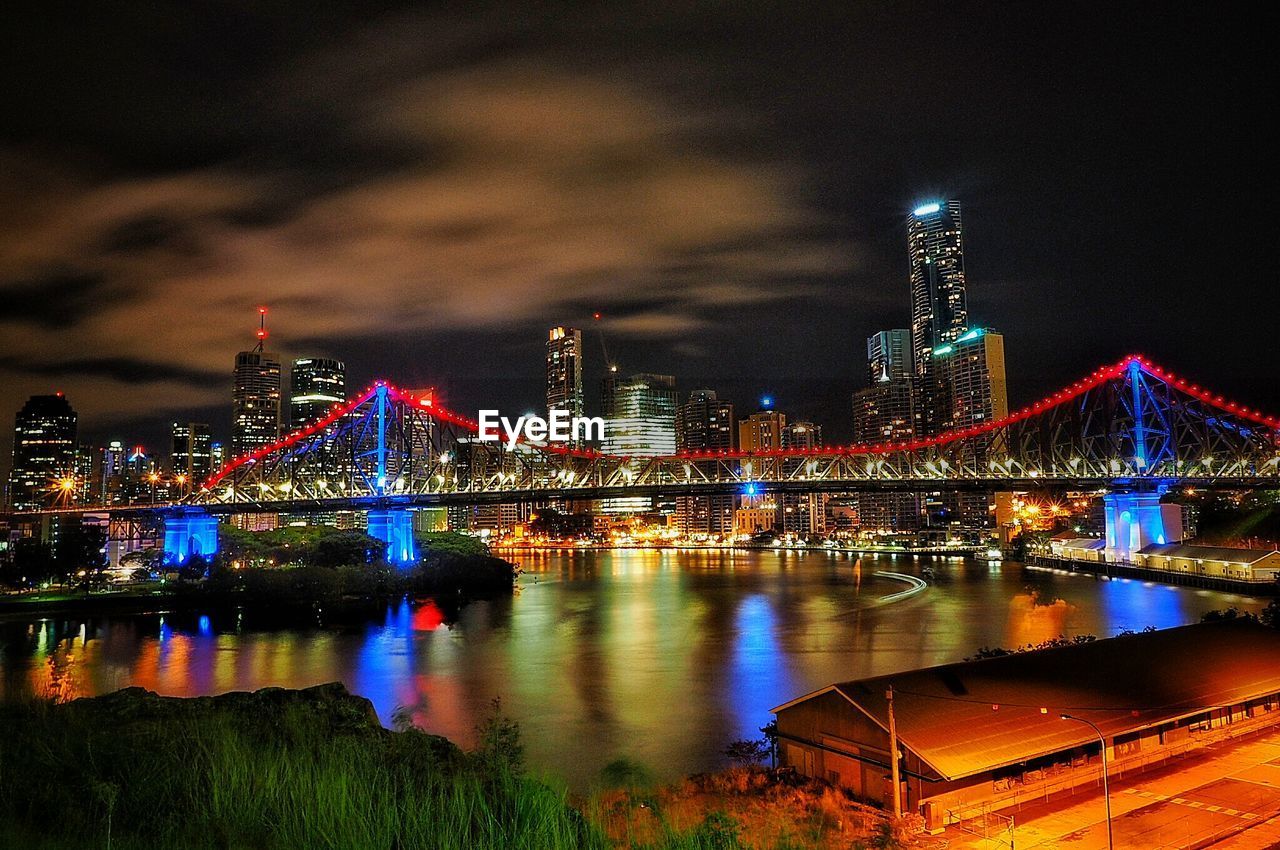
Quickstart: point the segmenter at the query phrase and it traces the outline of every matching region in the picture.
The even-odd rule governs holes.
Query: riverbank
[[[447,740],[407,727],[394,732],[379,725],[370,702],[332,684],[299,690],[274,689],[189,699],[162,697],[139,688],[61,704],[43,700],[0,704],[0,845],[45,850],[68,847],[292,850],[296,848],[582,848],[641,847],[659,850],[691,848],[810,848],[910,846],[896,843],[883,813],[819,784],[760,769],[738,769],[652,788],[633,772],[614,771],[618,787],[576,799],[524,774],[519,728],[496,709],[476,727],[477,748],[465,752]]]
[[[990,551],[986,546],[938,547],[903,548],[899,547],[835,546],[800,544],[782,544],[778,545],[745,543],[719,544],[646,542],[630,544],[602,543],[579,544],[575,543],[549,543],[529,544],[495,543],[490,546],[493,551],[510,552],[547,552],[560,553],[578,551],[632,551],[637,550],[668,551],[709,551],[720,552],[738,550],[747,551],[802,552],[827,552],[871,556],[921,555],[951,557],[976,557]]]
[[[1280,596],[1280,583],[1269,581],[1252,581],[1236,580],[1213,576],[1205,576],[1144,568],[1128,564],[1109,562],[1094,562],[1039,555],[1033,555],[1027,561],[1027,569],[1088,574],[1110,579],[1129,579],[1267,597]]]
[[[386,565],[261,567],[238,569],[212,568],[207,578],[191,580],[178,577],[103,589],[61,589],[0,595],[0,620],[47,616],[109,614],[143,614],[173,611],[244,611],[288,622],[300,618],[331,623],[363,619],[380,613],[390,603],[403,598],[432,597],[446,610],[455,610],[468,601],[512,594],[519,569],[514,563],[488,554],[445,552],[432,553],[410,569],[396,569]]]

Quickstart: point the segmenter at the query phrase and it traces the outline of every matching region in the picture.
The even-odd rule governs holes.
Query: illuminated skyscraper
[[[175,476],[184,476],[186,483],[184,489],[191,490],[212,473],[212,442],[210,429],[207,424],[191,422],[173,422],[171,428],[171,444],[170,467]]]
[[[232,448],[236,457],[258,448],[276,442],[280,436],[281,404],[281,365],[275,355],[260,350],[241,352],[236,356],[234,379]]]
[[[612,373],[603,382],[602,402],[606,429],[603,449],[606,453],[639,457],[669,455],[674,453],[676,445],[675,426],[676,393],[674,376],[640,373],[623,379]]]
[[[1003,335],[989,329],[975,328],[964,333],[954,342],[937,347],[933,352],[938,411],[943,418],[940,424],[942,429],[965,428],[984,425],[1008,416],[1009,410],[1006,380]],[[951,505],[962,525],[972,527],[990,525],[992,520],[990,507],[1009,500],[1006,494],[978,493],[960,493],[947,496],[943,503]],[[974,435],[968,439],[976,460],[981,463],[987,454],[998,447],[994,444],[995,435]]]
[[[258,343],[253,350],[238,353],[235,362],[233,397],[233,419],[232,450],[234,455],[239,456],[278,441],[281,431],[281,368],[278,357],[263,350],[268,333],[265,324],[266,308],[259,308],[260,326],[257,332]]]
[[[761,399],[761,409],[740,421],[738,438],[739,450],[747,452],[759,452],[776,451],[783,448],[783,436],[787,423],[786,415],[772,409],[773,399],[765,397]],[[735,530],[742,533],[757,530],[771,529],[776,525],[778,501],[774,496],[761,493],[750,492],[740,498],[740,507],[735,516]],[[754,466],[760,462],[752,459],[743,459],[742,464],[743,471],[748,479],[763,472]]]
[[[873,385],[886,381],[901,381],[909,379],[914,373],[912,352],[911,333],[909,329],[895,329],[878,332],[867,339],[868,383]]]
[[[920,426],[918,385],[920,381],[915,377],[910,332],[902,329],[878,332],[867,340],[869,386],[855,393],[852,398],[854,442],[861,444],[875,444],[909,441],[918,435]],[[916,494],[867,491],[854,495],[860,527],[866,530],[887,530],[906,531],[918,529],[920,522],[919,498]]]
[[[962,428],[982,425],[1008,416],[1009,410],[1006,380],[1003,334],[988,329],[974,328],[961,335],[955,342],[935,348],[933,355],[942,397],[946,428]]]
[[[582,335],[580,329],[556,327],[550,330],[546,347],[546,401],[548,412],[558,409],[565,410],[573,417],[583,417],[584,403],[582,376]]]
[[[119,491],[121,484],[121,478],[126,470],[127,458],[127,453],[122,441],[117,440],[110,442],[101,450],[102,454],[100,490],[103,503],[115,503],[114,495]]]
[[[742,451],[756,452],[783,449],[783,432],[786,427],[787,421],[785,414],[772,410],[770,400],[766,399],[762,401],[762,409],[741,420],[738,427],[739,433],[738,437],[739,447]]]
[[[783,530],[802,536],[820,535],[825,533],[828,495],[824,493],[782,493],[779,499]],[[823,447],[822,426],[812,422],[793,420],[782,429],[782,445],[784,449],[799,451],[813,451]],[[806,475],[805,465],[813,462],[810,458],[798,457],[785,460],[784,475]]]
[[[713,390],[695,390],[677,410],[675,423],[677,451],[711,451],[732,450],[735,445],[736,426],[733,404],[719,399]],[[731,534],[733,529],[735,496],[730,495],[711,496],[679,496],[676,500],[676,521],[682,535],[701,534],[712,535]]]
[[[603,417],[605,421],[605,434],[602,449],[605,453],[635,457],[648,457],[674,454],[676,445],[675,422],[676,398],[675,380],[674,376],[642,373],[623,378],[612,372],[604,380],[602,386]],[[652,500],[648,498],[607,499],[601,506],[602,511],[613,513],[643,512],[652,508]]]
[[[960,203],[957,199],[920,205],[912,213],[908,229],[912,309],[911,324],[912,352],[916,374],[922,377],[928,374],[931,353],[936,347],[954,341],[967,330],[968,322]]]
[[[54,504],[59,497],[58,482],[74,475],[77,444],[77,414],[63,395],[32,395],[15,417],[13,462],[9,478],[9,504],[15,510],[34,510]]]
[[[908,441],[916,435],[915,398],[912,380],[884,381],[859,391],[853,394],[854,443],[878,443]]]
[[[290,426],[295,430],[311,424],[325,417],[334,405],[345,402],[345,364],[339,360],[327,358],[306,358],[293,361],[290,376]]]

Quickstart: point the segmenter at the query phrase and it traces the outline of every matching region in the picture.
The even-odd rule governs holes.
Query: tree
[[[80,522],[68,521],[60,530],[54,550],[54,557],[56,574],[65,580],[77,576],[83,571],[85,583],[98,581],[109,563],[105,551],[107,540],[106,530],[96,525],[86,525]]]
[[[745,739],[732,742],[726,747],[723,753],[740,766],[752,766],[760,764],[769,757],[771,749],[768,739]]]
[[[178,571],[179,577],[182,581],[197,581],[205,578],[208,571],[209,565],[206,559],[197,554],[189,556],[181,565]]]
[[[384,548],[385,544],[365,533],[358,531],[336,530],[319,537],[310,547],[305,559],[310,565],[336,568],[341,566],[369,564],[374,558],[374,554]]]
[[[13,556],[0,574],[0,582],[13,587],[33,587],[53,579],[56,574],[57,566],[51,546],[37,538],[20,538],[15,544]]]

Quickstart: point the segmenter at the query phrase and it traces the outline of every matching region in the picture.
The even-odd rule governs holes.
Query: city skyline
[[[458,406],[540,407],[538,349],[546,326],[581,326],[589,361],[598,359],[590,313],[603,312],[611,351],[627,370],[667,373],[742,400],[770,390],[841,440],[848,393],[860,384],[863,340],[873,332],[906,324],[900,306],[908,271],[900,236],[912,209],[944,197],[965,202],[970,312],[1009,334],[1011,395],[1029,399],[1129,350],[1213,376],[1229,394],[1278,408],[1264,336],[1243,334],[1230,352],[1196,328],[1229,326],[1272,311],[1276,289],[1253,272],[1246,221],[1265,219],[1256,177],[1267,172],[1252,105],[1261,99],[1261,44],[1222,21],[1121,10],[930,9],[928,15],[879,16],[872,10],[813,12],[802,24],[743,9],[728,39],[700,15],[665,11],[643,26],[602,15],[552,16],[536,37],[503,13],[462,19],[444,12],[332,13],[304,39],[295,22],[279,18],[281,56],[255,48],[260,15],[203,27],[199,12],[163,26],[149,10],[92,11],[86,20],[17,24],[17,69],[3,84],[10,115],[0,145],[16,176],[2,187],[14,217],[0,246],[0,284],[7,301],[0,365],[3,409],[16,410],[27,396],[60,389],[74,399],[94,439],[150,421],[148,443],[162,445],[166,419],[219,422],[226,356],[245,347],[246,313],[270,303],[281,355],[345,358],[352,377],[385,376],[407,386],[435,385]],[[215,105],[141,112],[107,93],[137,89],[139,103],[173,103],[193,84]],[[382,223],[389,252],[362,236]]]
[[[0,570],[0,846],[272,847],[767,848],[1262,847],[1280,835],[1280,387],[1269,325],[1280,299],[1265,253],[1271,142],[1263,118],[1277,64],[1267,24],[1214,6],[1137,3],[538,4],[528,0],[151,3],[21,7],[6,17],[0,132],[0,414]]]

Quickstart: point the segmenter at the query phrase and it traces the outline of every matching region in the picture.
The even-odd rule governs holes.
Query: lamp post
[[[1086,719],[1063,713],[1059,716],[1064,720],[1070,720],[1086,724],[1097,734],[1101,746],[1102,766],[1102,776],[1107,828],[1108,845],[1109,850],[1113,850],[1112,820],[1109,793],[1107,747],[1105,737],[1097,725]]]

